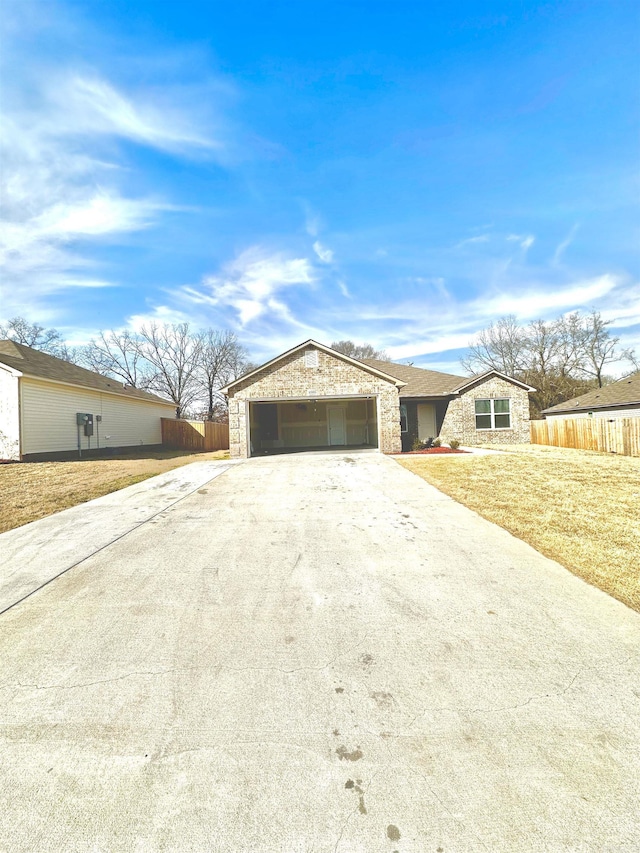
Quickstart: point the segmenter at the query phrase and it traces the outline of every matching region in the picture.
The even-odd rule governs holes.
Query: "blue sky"
[[[632,2],[331,2],[215,2],[147,0],[72,0],[66,3],[7,0],[2,16],[4,269],[0,285],[0,321],[16,314],[62,329],[71,342],[84,342],[100,329],[134,327],[149,319],[234,329],[258,361],[312,336],[325,343],[341,338],[372,342],[397,358],[454,372],[470,338],[494,319],[512,312],[523,322],[576,310],[600,309],[626,346],[640,347],[639,123],[640,3]]]

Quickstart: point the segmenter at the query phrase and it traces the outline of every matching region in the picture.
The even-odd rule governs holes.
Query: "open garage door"
[[[250,442],[250,455],[255,456],[311,450],[346,448],[375,448],[379,447],[377,408],[377,399],[373,397],[354,397],[343,398],[301,399],[249,402]]]

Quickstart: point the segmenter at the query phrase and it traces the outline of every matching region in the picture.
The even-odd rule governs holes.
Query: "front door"
[[[346,423],[345,408],[336,406],[328,406],[327,410],[328,418],[329,445],[346,445]]]
[[[417,405],[418,425],[418,436],[421,441],[425,441],[429,438],[435,438],[437,435],[435,405],[431,403],[421,403]]]

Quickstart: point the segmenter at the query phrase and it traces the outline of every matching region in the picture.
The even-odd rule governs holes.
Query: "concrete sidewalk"
[[[140,494],[135,526],[0,616],[0,838],[11,853],[170,851],[230,853],[592,853],[638,853],[640,833],[640,616],[447,497],[385,456],[345,454],[268,457],[237,465],[212,481],[210,469],[172,487],[173,504]],[[34,553],[43,563],[65,545],[55,524],[65,513],[48,520]],[[99,531],[99,512],[90,504],[76,508],[72,530]]]
[[[227,460],[194,463],[184,466],[20,527],[0,535],[0,614],[71,567],[81,562],[157,516],[237,463]]]

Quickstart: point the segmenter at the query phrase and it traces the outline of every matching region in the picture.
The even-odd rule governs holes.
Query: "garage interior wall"
[[[266,403],[250,403],[251,442],[254,453],[261,450],[281,448],[288,449],[311,447],[325,447],[330,445],[328,425],[330,407],[343,408],[345,415],[345,446],[363,446],[376,448],[378,444],[377,406],[375,398],[361,399],[306,400]]]

